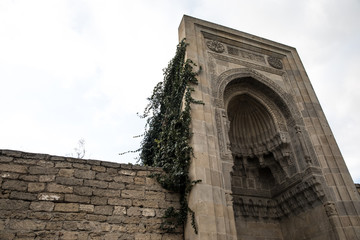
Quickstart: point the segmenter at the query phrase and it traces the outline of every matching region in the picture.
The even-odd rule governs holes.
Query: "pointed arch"
[[[217,107],[225,109],[226,107],[226,99],[229,97],[225,95],[230,93],[225,91],[228,86],[236,82],[237,84],[243,82],[247,83],[250,89],[261,89],[261,91],[267,98],[271,98],[273,103],[275,104],[285,118],[288,124],[294,125],[303,125],[303,121],[297,108],[293,98],[288,94],[278,85],[272,80],[257,71],[253,69],[247,68],[236,68],[224,72],[217,78],[213,86],[213,95],[215,99],[215,103]]]

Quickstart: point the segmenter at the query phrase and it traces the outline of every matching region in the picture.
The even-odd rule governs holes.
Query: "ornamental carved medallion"
[[[206,42],[207,47],[211,50],[218,53],[223,53],[225,50],[225,48],[223,44],[217,41],[213,40],[210,40]]]
[[[272,57],[271,56],[267,58],[269,65],[277,69],[282,69],[283,67],[282,61],[278,58],[274,57]]]

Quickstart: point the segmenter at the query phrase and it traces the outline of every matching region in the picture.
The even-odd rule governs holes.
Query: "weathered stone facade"
[[[195,87],[194,98],[203,101],[204,105],[193,106],[192,115],[194,157],[190,171],[193,179],[201,179],[202,183],[196,185],[190,195],[189,205],[195,212],[200,234],[195,235],[189,225],[185,230],[185,239],[234,239],[251,240],[316,239],[320,240],[339,239],[360,239],[360,198],[313,89],[295,48],[278,43],[191,17],[184,16],[179,28],[179,38],[188,41],[187,57],[202,67],[202,71],[198,77],[199,85]]]
[[[100,239],[149,239],[183,239],[183,230],[181,226],[172,234],[166,233],[161,227],[163,213],[169,207],[179,208],[178,195],[164,190],[149,174],[158,173],[162,169],[90,160],[86,160],[5,150],[0,150],[0,240],[15,239],[77,239],[81,240]]]

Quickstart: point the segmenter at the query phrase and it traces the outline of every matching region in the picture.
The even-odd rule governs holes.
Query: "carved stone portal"
[[[195,234],[189,220],[185,232],[185,239],[204,239],[288,240],[316,239],[321,240],[360,239],[360,200],[337,145],[311,84],[295,48],[184,15],[183,20],[179,28],[179,39],[185,38],[188,43],[187,56],[202,67],[202,72],[198,75],[199,85],[194,87],[194,96],[205,104],[192,107],[192,123],[193,131],[192,144],[194,157],[189,171],[193,180],[202,180],[189,194],[189,206],[195,213],[195,219],[199,232]]]

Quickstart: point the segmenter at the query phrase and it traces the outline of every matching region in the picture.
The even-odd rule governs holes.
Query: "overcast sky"
[[[88,1],[74,0],[64,1],[46,0],[42,1],[32,0],[0,0],[0,149],[9,149],[58,155],[72,155],[79,139],[85,139],[86,158],[129,163],[135,163],[136,154],[118,155],[118,153],[139,148],[140,140],[132,137],[143,133],[144,121],[137,116],[136,112],[142,112],[154,85],[162,79],[162,71],[174,54],[178,39],[178,26],[184,14],[216,23],[288,45],[296,47],[302,60],[354,180],[360,182],[359,140],[360,134],[360,81],[359,77],[360,61],[360,2],[356,0],[307,0],[297,1],[275,0],[252,1],[230,0],[174,0]]]

